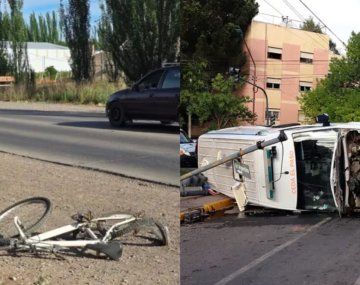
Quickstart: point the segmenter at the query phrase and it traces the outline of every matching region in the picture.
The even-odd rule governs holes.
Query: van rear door
[[[344,212],[344,193],[343,186],[341,182],[345,179],[344,168],[344,151],[342,147],[342,137],[339,131],[338,139],[333,153],[333,157],[331,165],[330,182],[331,189],[334,199],[335,205],[339,213],[340,218]]]

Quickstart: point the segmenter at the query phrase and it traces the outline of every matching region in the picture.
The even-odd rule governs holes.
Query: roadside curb
[[[38,158],[26,155],[0,150],[0,153],[2,153],[20,157],[26,158],[43,162],[51,163],[57,165],[72,167],[80,169],[95,171],[107,174],[125,178],[137,180],[143,182],[145,182],[159,185],[163,186],[167,186],[175,188],[179,188],[176,190],[180,191],[179,185],[167,183],[163,182],[155,181],[148,179],[141,178],[120,173],[93,167],[79,165],[50,160]]]
[[[235,204],[235,200],[227,197],[222,198],[217,200],[218,201],[213,201],[205,203],[198,207],[192,208],[187,209],[180,212],[180,223],[191,223],[199,221],[203,221],[206,217],[215,217],[219,215],[223,215],[225,211],[229,210],[233,208]],[[216,196],[211,196],[214,197]]]

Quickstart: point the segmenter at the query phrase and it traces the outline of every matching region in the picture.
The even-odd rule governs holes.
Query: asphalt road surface
[[[122,129],[111,128],[103,112],[47,111],[16,109],[4,109],[0,107],[0,151],[3,151],[50,161],[103,170],[136,178],[173,185],[178,185],[179,177],[179,159],[178,155],[179,133],[179,126],[163,126],[156,122],[136,122]]]
[[[194,284],[234,284],[243,285],[299,284],[303,285],[308,284],[341,284],[360,285],[360,218],[344,218],[340,219],[336,216],[322,215],[278,216],[259,216],[239,218],[235,215],[231,215],[198,224],[189,225],[181,227],[181,284],[185,285]]]

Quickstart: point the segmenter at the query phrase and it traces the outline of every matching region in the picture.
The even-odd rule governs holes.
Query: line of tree
[[[33,12],[30,16],[29,23],[27,26],[28,36],[28,41],[33,42],[48,42],[58,44],[63,43],[62,38],[62,31],[61,33],[62,28],[61,23],[59,20],[56,12],[52,10],[51,14],[50,12],[46,12],[45,16],[41,15],[37,15]]]
[[[27,52],[27,46],[26,42],[27,38],[27,31],[22,12],[23,2],[22,0],[12,0],[8,2],[10,9],[10,14],[0,14],[0,61],[1,65],[0,71],[0,75],[10,75],[14,76],[16,84],[25,84],[29,92],[32,90],[34,81],[34,72],[30,69]],[[4,22],[7,26],[4,26]]]
[[[40,14],[36,15],[34,12],[30,15],[28,23],[23,19],[21,22],[21,30],[26,30],[25,41],[30,42],[46,42],[58,44],[64,44],[62,33],[62,26],[56,11],[51,12],[47,12],[44,16]],[[0,12],[0,25],[3,34],[2,37],[4,40],[9,41],[11,37],[11,15],[7,12]]]
[[[93,75],[92,50],[94,43],[105,53],[108,77],[113,81],[117,81],[122,74],[128,82],[135,81],[150,71],[160,67],[165,62],[175,62],[179,60],[180,38],[180,0],[103,0],[101,7],[102,15],[96,30],[95,38],[91,37],[90,22],[90,0],[62,0],[60,4],[60,17],[54,12],[41,15],[31,14],[27,24],[20,12],[18,16],[17,30],[15,34],[21,33],[21,40],[24,45],[28,41],[41,41],[53,43],[62,43],[62,38],[65,45],[69,47],[71,55],[71,67],[74,80],[78,83],[91,80]],[[13,31],[12,13],[5,12],[0,15],[0,36],[2,41],[13,41],[12,35]],[[0,63],[5,58],[6,48],[0,49]],[[23,0],[8,0],[9,4],[14,3],[20,7]]]

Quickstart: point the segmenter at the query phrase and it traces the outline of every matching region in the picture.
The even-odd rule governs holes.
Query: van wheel
[[[114,127],[119,127],[124,126],[126,121],[125,116],[124,108],[119,104],[117,103],[110,105],[109,116],[109,120],[110,124]]]

